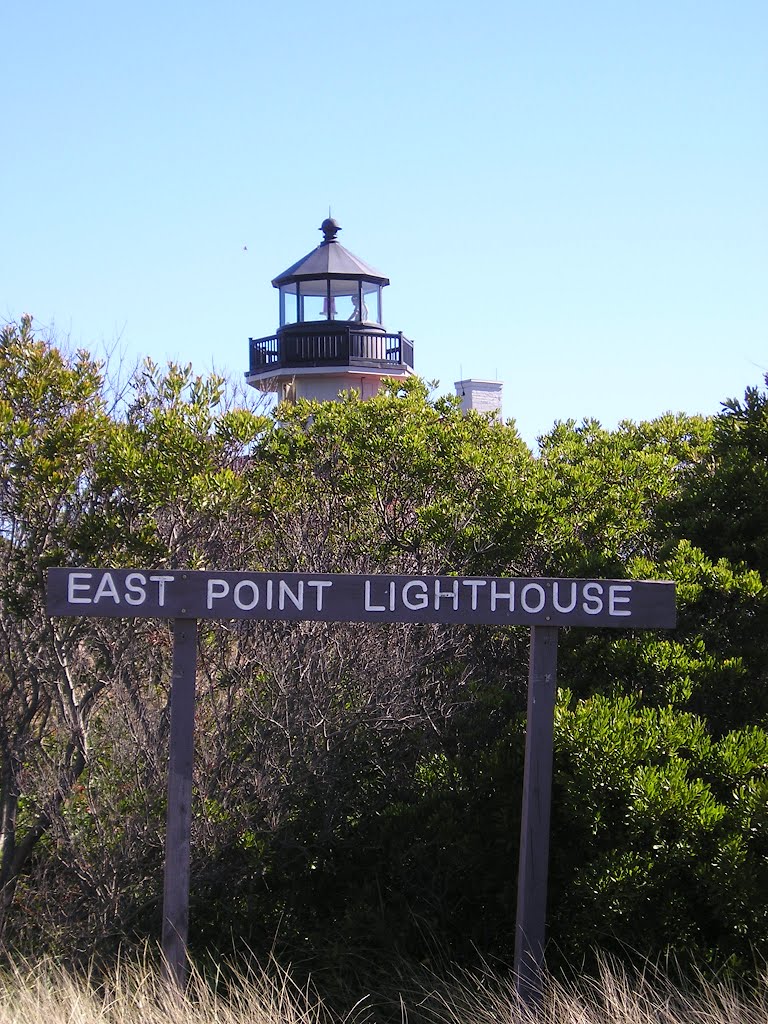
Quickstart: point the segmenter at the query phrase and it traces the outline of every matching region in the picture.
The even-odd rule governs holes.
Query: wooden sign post
[[[176,985],[183,986],[186,980],[197,619],[249,619],[389,623],[393,622],[516,625],[531,626],[531,641],[514,968],[518,990],[527,1002],[536,1001],[544,959],[553,740],[558,628],[568,626],[599,628],[672,628],[675,624],[675,591],[673,583],[626,580],[314,574],[166,571],[139,569],[49,568],[47,612],[54,616],[143,617],[174,619],[174,638],[162,943],[167,973]]]
[[[165,971],[180,986],[186,977],[190,868],[191,806],[192,801],[196,667],[197,622],[193,619],[174,619],[173,675],[171,687],[170,710],[169,765],[168,770],[162,940]]]
[[[557,627],[535,626],[531,629],[525,752],[519,857],[514,968],[517,990],[528,1003],[535,1001],[540,989],[540,977],[544,959],[549,847],[554,718],[557,683],[556,679],[558,632]]]

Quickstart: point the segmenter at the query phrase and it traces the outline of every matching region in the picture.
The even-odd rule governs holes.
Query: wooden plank
[[[175,619],[174,626],[173,676],[171,688],[167,818],[164,881],[162,947],[166,977],[182,989],[187,975],[187,945],[189,910],[190,848],[196,666],[197,624],[195,619]]]
[[[536,626],[531,629],[525,757],[519,863],[514,968],[515,982],[518,992],[527,1003],[538,1002],[544,958],[553,748],[554,712],[556,691],[558,630],[554,627]]]
[[[356,622],[481,623],[497,625],[572,626],[591,628],[672,628],[675,624],[675,585],[669,582],[551,578],[521,578],[275,573],[249,573],[226,571],[159,571],[143,569],[96,569],[80,567],[48,570],[48,613],[72,616],[344,621]]]

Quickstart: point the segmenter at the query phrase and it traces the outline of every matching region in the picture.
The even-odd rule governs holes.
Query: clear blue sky
[[[461,374],[505,381],[504,409],[530,443],[558,419],[594,416],[609,426],[674,410],[711,412],[768,371],[768,4],[763,0],[649,0],[435,3],[431,0],[263,4],[233,0],[118,4],[41,0],[7,4],[1,16],[0,98],[4,143],[0,167],[0,319],[29,312],[73,344],[93,348],[118,341],[128,357],[176,358],[239,376],[247,367],[247,337],[273,333],[279,308],[270,279],[320,242],[319,226],[331,203],[344,246],[391,277],[384,304],[385,324],[415,339],[417,370],[449,391]]]

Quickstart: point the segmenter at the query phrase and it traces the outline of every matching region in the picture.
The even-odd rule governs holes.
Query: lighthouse
[[[382,319],[382,289],[390,283],[388,278],[348,251],[336,238],[341,227],[330,217],[321,224],[323,239],[320,245],[273,280],[272,284],[279,292],[279,327],[274,335],[249,339],[249,368],[245,375],[248,384],[262,391],[275,392],[279,401],[303,398],[323,401],[336,400],[341,392],[354,389],[365,399],[377,394],[383,378],[405,378],[413,374],[413,343],[401,333],[388,333]]]

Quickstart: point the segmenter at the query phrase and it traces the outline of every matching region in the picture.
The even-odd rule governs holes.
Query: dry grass
[[[768,1024],[768,985],[765,980],[746,991],[732,983],[708,981],[702,977],[682,987],[674,984],[659,971],[649,966],[640,971],[631,972],[617,963],[604,961],[596,977],[564,983],[548,978],[539,1007],[531,1008],[521,1005],[510,979],[488,972],[466,975],[455,980],[450,989],[439,992],[434,1010],[431,1006],[429,1016],[445,1024],[598,1024]]]
[[[217,983],[194,973],[184,995],[166,985],[157,970],[147,962],[120,963],[107,978],[74,974],[48,960],[37,965],[21,964],[0,973],[0,1024],[254,1024],[363,1024],[384,1019],[410,1024],[416,1021],[434,1024],[768,1024],[768,987],[764,982],[745,993],[732,984],[700,981],[681,989],[650,968],[634,974],[615,964],[605,964],[596,977],[566,984],[549,980],[538,1009],[522,1006],[508,977],[489,971],[412,981],[392,998],[364,996],[345,1013],[332,1012],[311,989],[298,986],[287,972],[273,965],[268,972],[249,967]]]
[[[246,969],[239,974],[230,975],[226,984],[194,972],[183,994],[167,983],[158,969],[146,961],[119,964],[109,976],[75,974],[49,960],[36,965],[23,964],[4,971],[0,977],[0,1024],[160,1024],[327,1024],[338,1024],[339,1018],[331,1015],[314,994],[295,985],[288,974],[276,968],[270,972]]]

